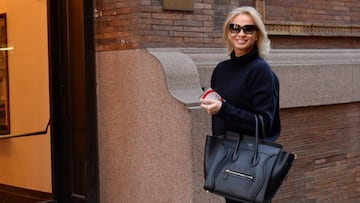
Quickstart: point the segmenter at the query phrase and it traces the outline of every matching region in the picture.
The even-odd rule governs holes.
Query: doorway
[[[48,0],[49,26],[50,102],[52,128],[51,129],[52,166],[53,190],[54,199],[58,202],[99,202],[98,158],[97,125],[96,80],[95,51],[94,36],[93,9],[92,1],[78,0],[74,0],[54,1]]]

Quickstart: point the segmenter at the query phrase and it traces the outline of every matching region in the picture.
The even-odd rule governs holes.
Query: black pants
[[[236,201],[225,198],[226,202],[227,203],[238,203],[238,201]]]
[[[242,203],[242,202],[229,199],[225,198],[226,202],[227,203]]]
[[[232,200],[230,199],[225,198],[226,202],[227,203],[240,203],[242,202]],[[269,202],[271,203],[271,201]]]

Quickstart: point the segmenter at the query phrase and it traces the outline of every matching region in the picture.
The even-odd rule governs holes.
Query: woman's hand
[[[207,111],[210,115],[214,115],[218,113],[221,108],[222,104],[222,102],[214,99],[201,99],[201,107]]]

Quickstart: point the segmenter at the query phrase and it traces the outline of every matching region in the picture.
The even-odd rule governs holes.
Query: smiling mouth
[[[237,44],[245,44],[246,42],[246,40],[236,40]]]

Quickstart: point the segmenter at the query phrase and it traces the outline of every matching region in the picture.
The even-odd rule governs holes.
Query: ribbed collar
[[[230,57],[231,55],[231,60],[237,61],[238,62],[242,64],[246,64],[258,58],[259,58],[258,50],[259,49],[255,46],[248,54],[238,57],[235,56],[235,52],[233,51],[232,50]]]

